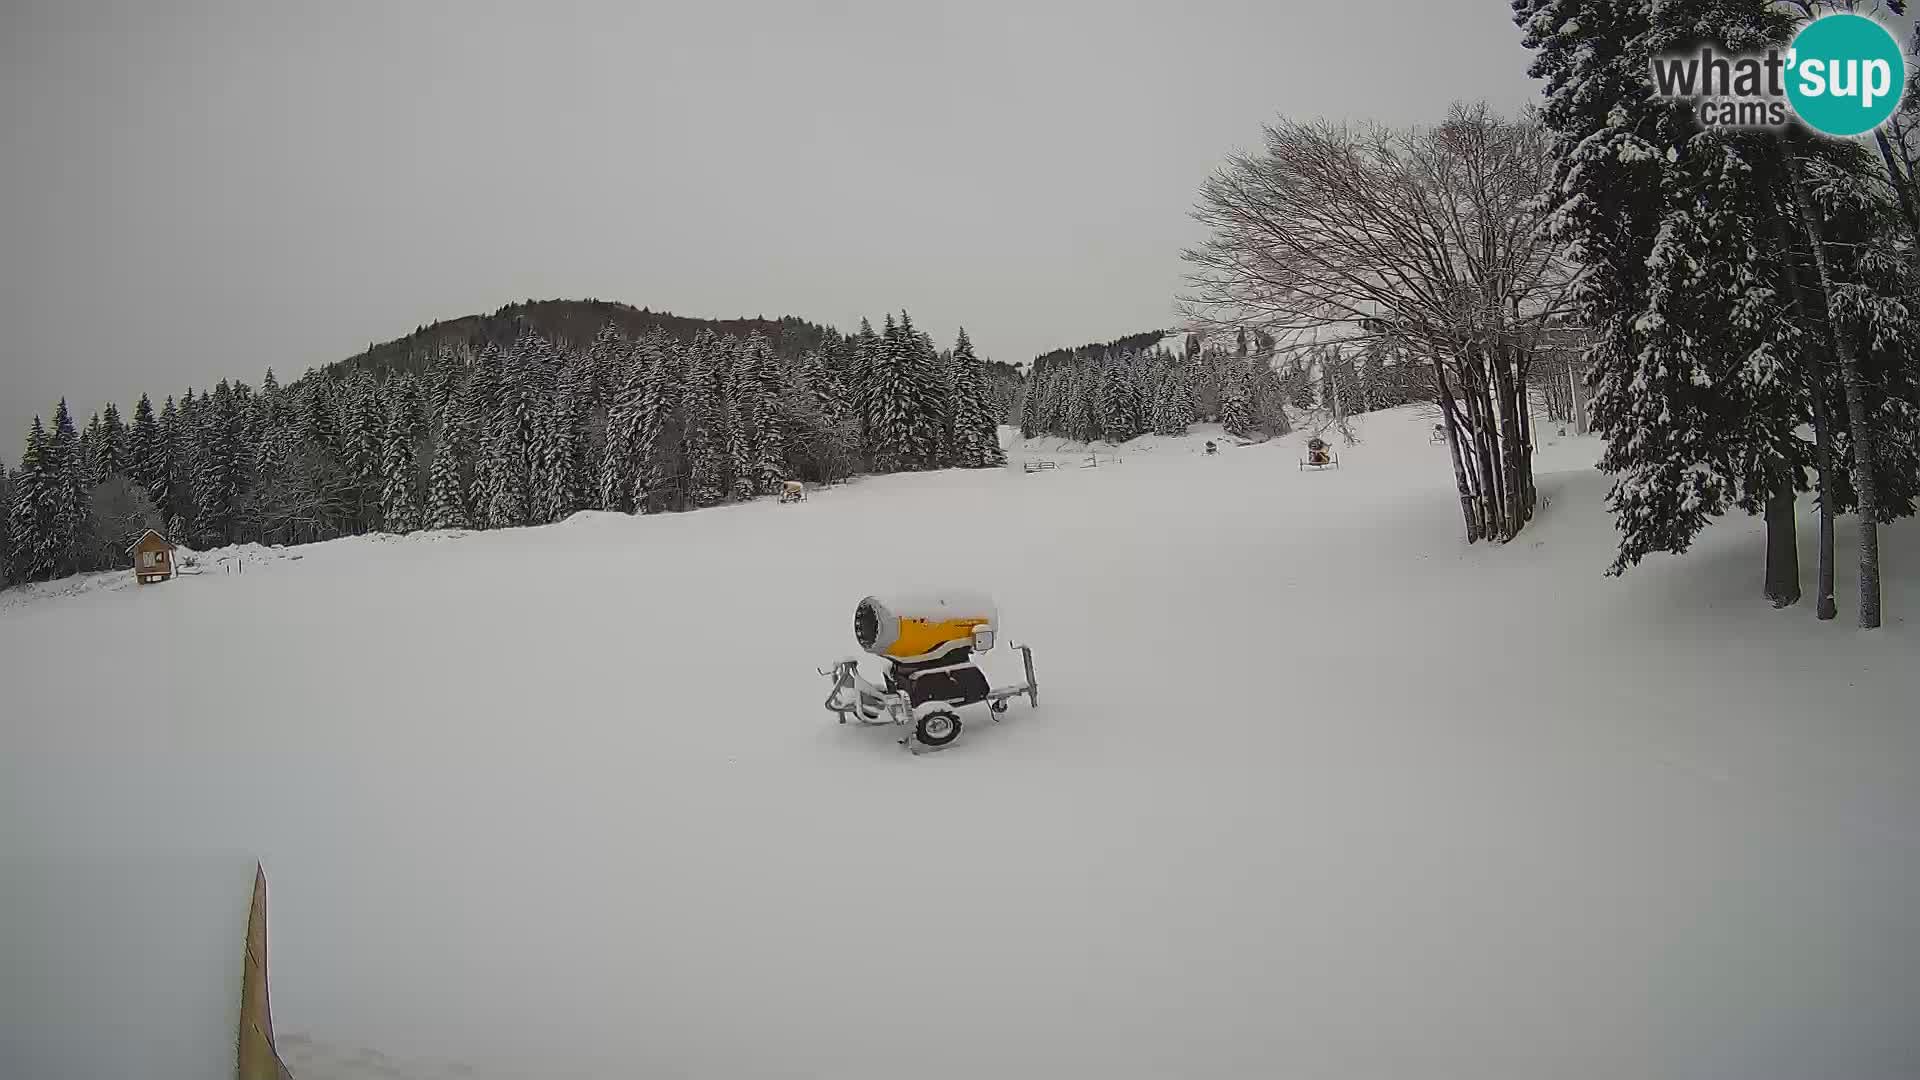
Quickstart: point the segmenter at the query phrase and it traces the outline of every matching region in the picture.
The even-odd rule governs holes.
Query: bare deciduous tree
[[[1233,156],[1203,187],[1194,216],[1213,232],[1206,244],[1184,254],[1191,265],[1187,312],[1198,324],[1256,326],[1273,336],[1279,352],[1307,352],[1334,342],[1358,350],[1387,345],[1431,365],[1433,394],[1443,413],[1468,540],[1509,540],[1530,520],[1535,500],[1527,388],[1531,361],[1561,335],[1575,272],[1544,236],[1539,198],[1552,177],[1546,136],[1533,122],[1500,118],[1482,106],[1455,106],[1437,127],[1405,130],[1284,121],[1266,128],[1263,152]]]

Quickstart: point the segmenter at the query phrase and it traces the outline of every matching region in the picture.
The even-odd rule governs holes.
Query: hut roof
[[[149,528],[126,550],[130,552],[145,544],[149,537],[157,538],[168,550],[176,549],[177,545],[170,541],[166,537],[155,530]]]

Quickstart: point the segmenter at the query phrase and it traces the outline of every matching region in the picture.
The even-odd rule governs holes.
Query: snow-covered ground
[[[271,563],[305,558],[305,548],[244,543],[203,552],[184,547],[175,549],[174,560],[178,577],[241,574]],[[102,591],[111,592],[138,587],[131,570],[121,569],[75,575],[47,582],[38,582],[0,591],[0,609]],[[397,536],[365,537],[369,541],[395,541]],[[439,532],[433,536],[454,535]]]
[[[1850,627],[1852,578],[1843,561],[1839,625],[1761,602],[1758,523],[1717,524],[1691,554],[1606,580],[1613,539],[1591,440],[1553,439],[1538,459],[1547,508],[1505,549],[1462,544],[1445,456],[1416,415],[1370,417],[1339,471],[1297,472],[1300,435],[1202,457],[1198,437],[1125,447],[1117,467],[873,477],[782,507],[769,502],[651,519],[589,514],[552,527],[448,537],[336,541],[239,572],[13,604],[0,611],[0,853],[257,852],[271,882],[272,1013],[295,1077],[806,1077],[1887,1078],[1920,1073],[1920,542],[1912,525],[1887,533],[1889,626],[1866,635]],[[851,610],[863,594],[944,582],[994,591],[1007,635],[1035,646],[1042,707],[970,724],[954,750],[913,758],[881,731],[836,726],[815,668],[852,651]],[[1015,655],[997,649],[987,667],[1011,676]],[[1073,449],[1015,446],[1017,460]]]

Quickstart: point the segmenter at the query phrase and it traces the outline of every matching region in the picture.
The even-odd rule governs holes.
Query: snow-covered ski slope
[[[15,604],[0,611],[0,852],[164,853],[185,847],[257,853],[272,883],[272,1013],[295,1077],[920,1077],[1705,1078],[1905,1078],[1920,1067],[1920,531],[1889,531],[1888,627],[1867,635],[1851,628],[1850,530],[1842,527],[1841,624],[1816,624],[1811,611],[1813,518],[1806,516],[1807,607],[1776,613],[1760,601],[1758,523],[1717,524],[1692,553],[1606,580],[1613,540],[1592,440],[1553,439],[1538,458],[1547,508],[1505,549],[1461,543],[1447,459],[1415,414],[1371,416],[1338,472],[1297,472],[1300,435],[1202,457],[1201,438],[1147,440],[1090,469],[1059,443],[1013,448],[1008,470],[872,478],[778,506],[772,502],[648,519],[589,514],[553,527],[437,538],[337,541],[237,573]],[[851,612],[866,593],[951,583],[993,591],[1008,635],[1035,646],[1042,707],[971,722],[954,750],[914,758],[882,731],[835,726],[816,667],[853,652]],[[1016,654],[990,653],[990,673],[1013,676]],[[1027,456],[1065,467],[1024,474]]]

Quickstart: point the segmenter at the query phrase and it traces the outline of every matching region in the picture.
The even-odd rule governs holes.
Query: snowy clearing
[[[1658,558],[1620,582],[1601,577],[1614,545],[1592,440],[1547,438],[1539,459],[1541,518],[1506,549],[1462,545],[1448,466],[1417,415],[1373,415],[1337,472],[1297,472],[1302,434],[1203,458],[1198,435],[1125,449],[1119,466],[1022,473],[1020,461],[1068,448],[1014,446],[1007,470],[870,477],[786,507],[770,501],[668,517],[585,514],[556,526],[454,536],[342,540],[153,588],[100,588],[0,608],[0,855],[164,856],[184,849],[257,853],[271,883],[272,1015],[297,1080],[374,1077],[1311,1077],[1350,1078],[1895,1077],[1920,1069],[1920,727],[1914,624],[1852,630],[1851,529],[1841,523],[1840,626],[1761,602],[1759,522],[1729,519],[1683,559]],[[816,667],[852,652],[853,605],[872,592],[949,583],[993,592],[1007,637],[1033,645],[1043,704],[992,725],[977,708],[953,750],[913,758],[885,731],[835,726]],[[1920,608],[1920,531],[1886,532],[1888,611]],[[1523,660],[1509,686],[1479,685],[1488,652]],[[998,682],[1018,656],[996,648],[985,665]],[[1810,586],[1813,519],[1802,542]]]

